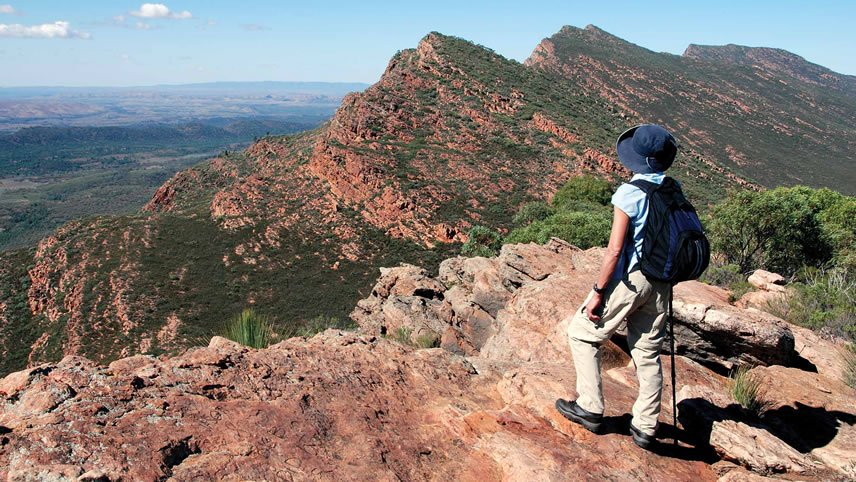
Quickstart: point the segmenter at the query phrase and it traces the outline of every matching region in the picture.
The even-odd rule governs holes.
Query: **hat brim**
[[[656,172],[648,165],[647,159],[634,151],[632,144],[633,135],[639,126],[635,126],[622,133],[617,142],[616,149],[619,160],[624,166],[633,172],[643,174]]]

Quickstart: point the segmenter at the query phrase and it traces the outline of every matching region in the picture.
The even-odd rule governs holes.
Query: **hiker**
[[[650,192],[663,188],[686,205],[695,219],[692,229],[702,230],[694,211],[683,197],[678,184],[663,174],[673,163],[677,150],[677,144],[673,136],[660,125],[644,124],[627,130],[618,138],[617,151],[620,162],[634,173],[630,182],[621,185],[613,196],[614,214],[609,241],[599,275],[586,299],[573,316],[568,333],[576,371],[577,400],[558,399],[555,406],[565,417],[597,433],[603,420],[604,405],[601,376],[601,347],[626,319],[627,323],[627,340],[639,382],[639,395],[633,406],[630,430],[635,444],[647,449],[655,439],[660,409],[663,378],[659,355],[666,332],[667,313],[670,308],[672,282],[658,280],[674,278],[675,273],[665,276],[646,276],[640,268],[646,234],[645,225],[651,211],[649,200]],[[706,238],[699,244],[698,249],[707,249]],[[701,272],[708,264],[705,260]]]

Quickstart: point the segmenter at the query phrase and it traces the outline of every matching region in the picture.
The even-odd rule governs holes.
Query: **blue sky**
[[[841,73],[856,74],[856,31],[851,24],[856,17],[856,1],[719,1],[715,2],[597,1],[420,1],[416,2],[300,1],[155,0],[164,4],[143,6],[144,2],[119,0],[0,0],[0,86],[57,85],[142,85],[215,81],[296,80],[375,82],[396,50],[413,47],[429,30],[460,36],[487,46],[505,56],[523,61],[542,38],[550,36],[566,24],[582,27],[590,23],[651,50],[681,54],[688,44],[737,44],[783,48]]]

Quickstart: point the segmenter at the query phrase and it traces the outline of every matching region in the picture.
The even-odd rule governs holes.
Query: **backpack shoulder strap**
[[[640,189],[647,194],[649,194],[661,185],[652,182],[639,179],[628,182],[632,185]]]

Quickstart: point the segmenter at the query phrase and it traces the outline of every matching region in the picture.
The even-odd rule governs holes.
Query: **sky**
[[[690,43],[720,45],[729,43],[782,48],[841,73],[856,75],[856,29],[851,25],[856,17],[856,1],[720,0],[715,2],[677,1],[551,1],[486,1],[448,0],[393,1],[155,0],[164,3],[118,0],[0,0],[0,86],[131,86],[219,81],[321,81],[376,82],[395,51],[415,47],[424,35],[432,31],[462,37],[488,47],[509,58],[523,61],[540,41],[558,31],[564,25],[583,27],[591,23],[617,36],[654,51],[681,54]]]

